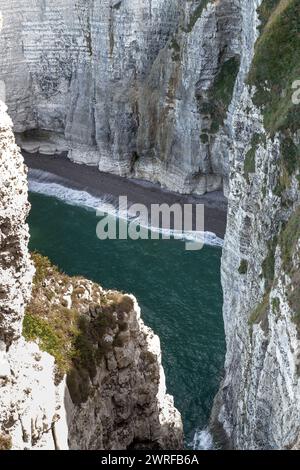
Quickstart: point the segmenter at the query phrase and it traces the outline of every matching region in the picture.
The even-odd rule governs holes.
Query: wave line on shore
[[[126,208],[117,208],[118,200],[110,195],[106,195],[99,197],[94,196],[87,191],[71,188],[65,185],[65,180],[43,170],[29,169],[29,192],[41,194],[51,197],[54,197],[69,205],[78,206],[86,209],[100,211],[107,214],[129,222],[136,221],[142,228],[146,228],[153,232],[158,232],[163,235],[167,235],[172,236],[176,239],[185,241],[202,243],[209,246],[223,247],[224,241],[215,234],[211,232],[196,232],[198,231],[181,232],[145,225],[139,222],[137,217],[127,212]]]

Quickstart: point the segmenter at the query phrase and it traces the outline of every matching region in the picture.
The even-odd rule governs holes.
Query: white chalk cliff
[[[228,221],[222,264],[222,281],[224,293],[224,320],[227,343],[227,351],[224,380],[215,404],[213,416],[213,428],[219,432],[221,423],[228,446],[239,449],[298,449],[300,445],[299,305],[299,261],[300,221],[299,204],[300,200],[299,181],[299,104],[293,102],[293,80],[299,78],[295,65],[300,45],[298,41],[291,45],[300,24],[299,1],[282,2],[278,0],[271,5],[262,1],[258,14],[250,1],[244,11],[245,25],[243,29],[246,80],[236,86],[235,94],[230,110],[231,135],[232,148],[230,154],[230,183]]]
[[[221,188],[227,180],[228,149],[220,141],[225,114],[236,75],[240,50],[241,17],[238,0],[223,0],[218,2],[169,0],[56,0],[36,1],[2,0],[1,4],[4,20],[0,44],[0,80],[5,81],[7,102],[20,145],[26,150],[48,154],[67,152],[70,160],[98,166],[100,170],[126,176],[140,177],[153,181],[180,192],[194,192],[199,194]],[[209,101],[210,91],[224,63],[231,68],[232,80],[228,82],[226,92],[213,107]]]
[[[35,343],[26,343],[22,335],[22,323],[25,311],[25,305],[30,299],[33,268],[29,255],[27,246],[29,235],[27,226],[25,222],[28,212],[26,172],[22,157],[16,144],[12,130],[12,123],[6,112],[6,106],[0,101],[0,183],[1,201],[0,212],[1,262],[0,272],[1,286],[0,329],[0,448],[14,448],[19,449],[36,447],[54,448],[51,430],[54,423],[53,419],[58,413],[61,415],[60,444],[63,449],[67,446],[65,421],[63,416],[64,384],[56,387],[52,378],[54,371],[54,358],[40,351]]]
[[[6,98],[20,145],[27,151],[48,154],[66,152],[73,161],[98,166],[100,170],[127,176],[144,178],[180,192],[202,193],[223,188],[228,197],[228,221],[222,264],[222,281],[224,293],[224,319],[227,347],[225,375],[213,409],[211,427],[223,444],[236,449],[292,449],[300,447],[300,325],[299,310],[300,226],[299,199],[300,169],[299,105],[292,100],[293,82],[300,79],[299,54],[300,0],[90,0],[23,0],[2,0],[0,5],[4,18],[3,33],[0,37],[0,79],[6,84]],[[22,245],[22,256],[17,258],[19,265],[10,264],[11,249],[7,250],[9,271],[2,262],[8,291],[2,293],[4,309],[3,323],[1,368],[7,371],[7,354],[24,340],[17,340],[25,300],[30,292],[31,269],[26,250],[27,231],[23,224],[26,211],[26,194],[17,194],[23,209],[18,212],[17,237]],[[83,420],[90,420],[89,400],[80,411]],[[11,131],[7,127],[16,158],[14,165],[21,161],[13,142]],[[84,436],[85,446],[94,446],[93,437]],[[69,424],[73,437],[80,431]],[[13,200],[8,219],[17,203]],[[51,361],[47,355],[41,360]]]
[[[80,278],[72,279],[60,273],[40,256],[36,274],[33,281],[34,268],[28,253],[28,228],[26,222],[28,211],[26,170],[12,131],[12,123],[6,112],[6,106],[0,101],[0,260],[0,431],[0,449],[122,449],[139,447],[164,449],[181,448],[183,435],[180,415],[174,406],[172,397],[166,395],[165,378],[161,363],[160,339],[141,321],[139,308],[134,298],[126,297],[124,305],[119,303],[125,296],[111,292],[111,297],[97,285]],[[59,367],[59,358],[65,365],[72,346],[77,359],[65,366]],[[81,354],[89,359],[83,365]],[[66,340],[73,337],[70,345]],[[70,348],[61,350],[66,345]]]

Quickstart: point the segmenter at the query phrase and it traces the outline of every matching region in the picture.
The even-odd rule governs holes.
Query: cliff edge
[[[28,211],[26,170],[19,150],[15,143],[11,121],[6,113],[6,106],[0,101],[0,191],[1,195],[0,216],[0,255],[1,259],[0,276],[1,289],[0,318],[0,449],[119,449],[136,448],[179,449],[184,445],[181,418],[174,406],[172,397],[166,394],[165,380],[161,362],[160,340],[141,320],[139,308],[135,299],[117,292],[106,292],[99,286],[82,278],[71,278],[61,273],[46,259],[37,254],[33,255],[35,270],[28,251],[28,229],[26,222]]]

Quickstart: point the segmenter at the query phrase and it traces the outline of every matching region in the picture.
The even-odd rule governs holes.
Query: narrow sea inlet
[[[47,256],[61,269],[70,275],[82,275],[99,283],[106,288],[117,289],[132,293],[136,296],[141,307],[143,319],[160,336],[163,354],[163,363],[166,375],[168,392],[174,395],[176,404],[183,418],[187,446],[191,445],[195,434],[207,426],[212,403],[220,382],[224,362],[225,346],[222,312],[222,292],[220,280],[221,247],[206,246],[200,251],[186,251],[184,242],[176,240],[112,240],[100,241],[96,236],[96,227],[98,220],[95,211],[68,204],[58,199],[40,194],[30,193],[30,201],[32,206],[29,219],[31,237],[30,248]]]

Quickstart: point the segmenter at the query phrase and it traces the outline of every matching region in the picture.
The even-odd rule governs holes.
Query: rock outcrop
[[[3,0],[1,6],[4,19],[3,32],[0,38],[0,77],[6,84],[7,104],[18,135],[18,141],[25,150],[49,154],[66,152],[73,161],[98,166],[100,170],[121,175],[147,179],[179,192],[201,194],[227,186],[228,164],[228,148],[223,130],[226,112],[231,100],[236,76],[239,68],[242,18],[239,0],[206,1],[202,0],[51,0],[33,2],[24,0],[21,6],[19,0]]]
[[[32,299],[27,308],[24,323],[24,335],[27,340],[38,341],[41,348],[53,354],[56,360],[56,381],[59,385],[62,378],[67,373],[67,389],[65,393],[65,403],[67,414],[69,446],[73,449],[117,449],[137,448],[178,449],[182,447],[182,425],[179,412],[174,408],[173,398],[167,395],[164,374],[161,363],[160,341],[150,328],[146,327],[141,319],[140,310],[135,298],[115,291],[105,291],[98,285],[79,277],[69,277],[59,272],[47,259],[35,254],[34,258],[37,271],[35,277]]]
[[[161,363],[161,355],[159,339],[141,320],[139,308],[134,298],[115,292],[105,292],[99,286],[80,278],[70,278],[60,273],[46,259],[34,254],[36,272],[33,280],[34,269],[28,251],[28,229],[26,222],[28,211],[26,171],[21,154],[15,143],[11,121],[6,113],[6,106],[0,101],[0,191],[1,195],[0,218],[1,263],[0,272],[0,449],[114,449],[139,448],[179,449],[183,444],[183,435],[180,415],[174,406],[172,397],[166,395],[165,379]]]

